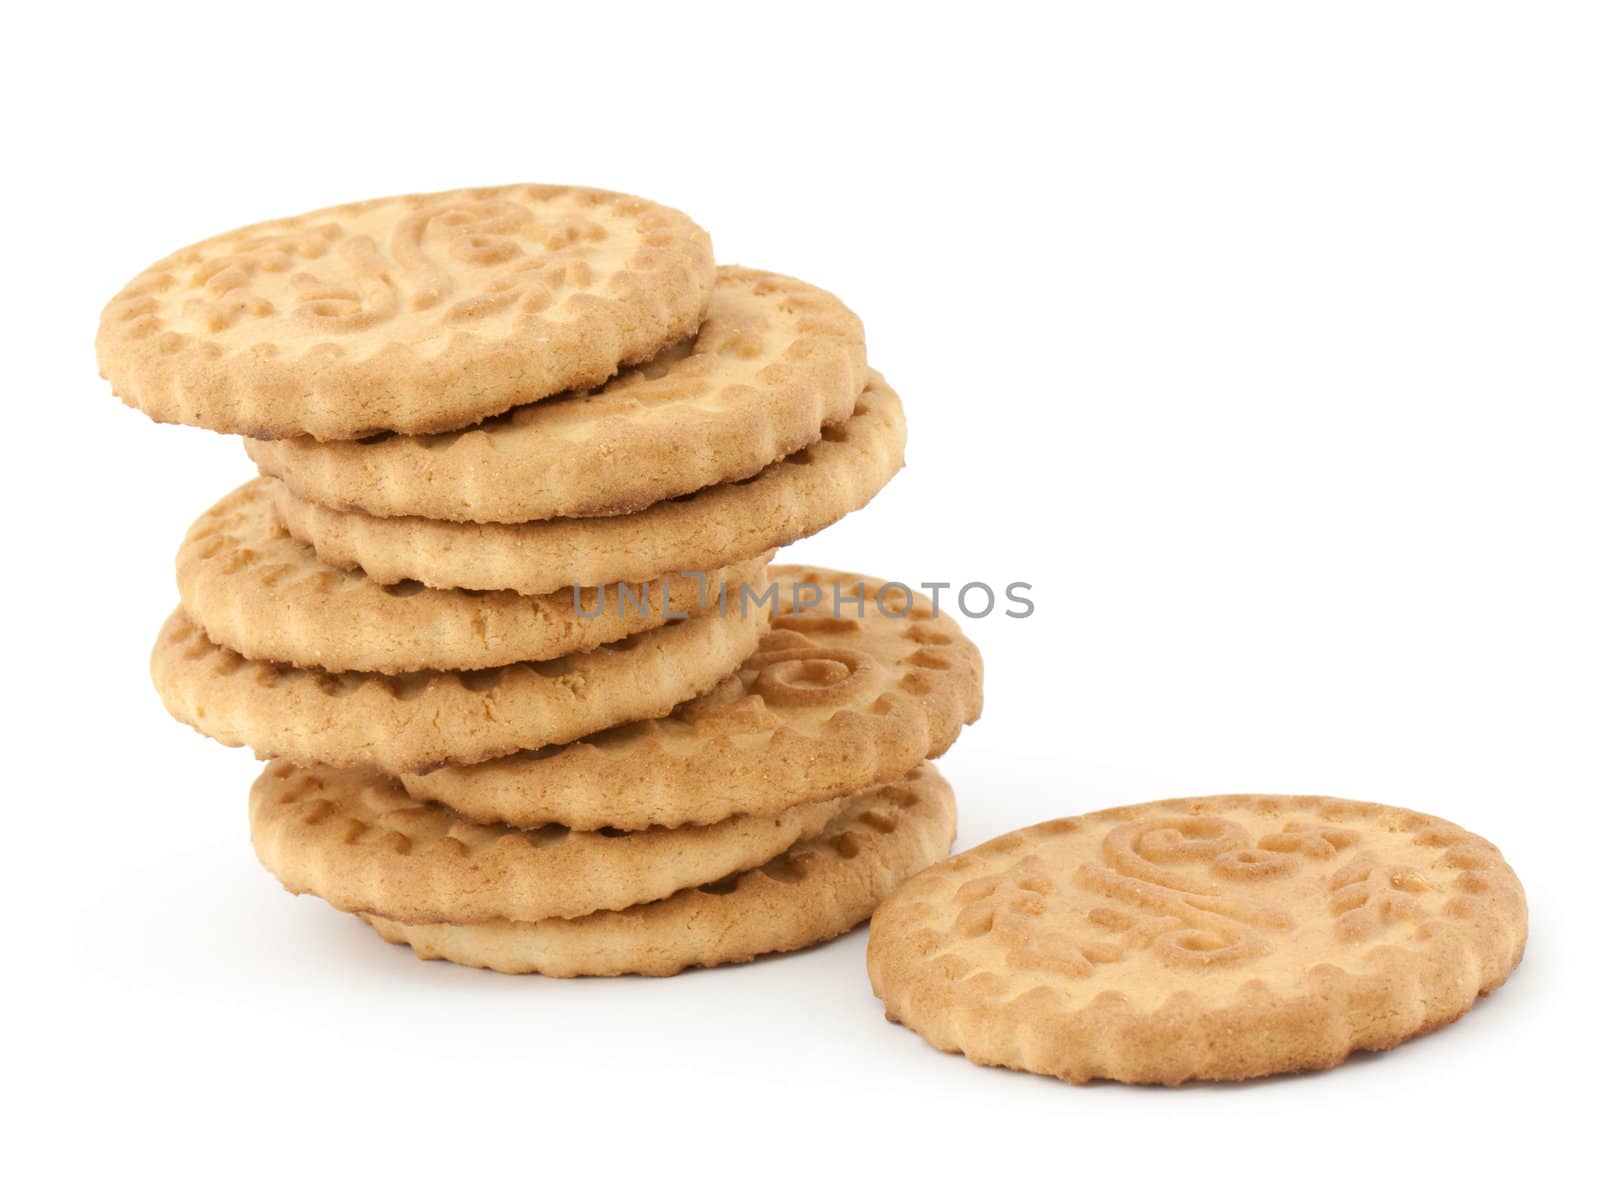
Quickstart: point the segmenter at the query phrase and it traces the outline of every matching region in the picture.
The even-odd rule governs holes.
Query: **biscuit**
[[[897,395],[874,373],[850,418],[826,429],[818,442],[768,467],[749,480],[723,484],[622,516],[565,519],[509,525],[457,523],[418,518],[379,518],[302,501],[279,482],[272,487],[275,506],[289,531],[334,567],[359,567],[380,584],[414,579],[432,587],[514,591],[532,595],[568,588],[639,581],[674,572],[708,570],[753,557],[817,532],[868,502],[902,466],[906,425]]]
[[[869,917],[875,905],[904,879],[946,854],[955,833],[956,807],[950,788],[932,765],[924,764],[901,780],[853,796],[819,836],[800,842],[766,865],[652,903],[570,919],[551,918],[530,924],[505,920],[490,923],[409,925],[363,914],[387,941],[409,944],[418,956],[511,973],[539,972],[551,976],[643,974],[667,977],[689,967],[745,962],[761,954],[797,950],[841,935]]]
[[[263,438],[308,435],[318,439],[351,439],[386,430],[420,434],[454,429],[565,390],[593,386],[694,332],[704,315],[715,273],[708,236],[682,213],[634,197],[581,188],[517,185],[375,199],[253,225],[200,242],[160,261],[130,282],[103,312],[96,343],[100,369],[120,398],[155,419]]]
[[[250,802],[251,835],[258,859],[291,893],[313,893],[340,909],[414,923],[570,918],[658,900],[679,891],[761,864],[826,827],[844,800],[798,807],[773,815],[738,816],[709,826],[621,833],[572,831],[556,824],[534,831],[466,823],[446,809],[411,799],[395,779],[366,769],[300,768],[282,761],[270,763],[252,787]]]
[[[531,826],[554,822],[586,830],[709,823],[740,814],[772,814],[799,803],[832,798],[891,779],[950,747],[963,725],[977,720],[982,704],[982,663],[977,648],[963,636],[955,618],[878,580],[832,571],[780,565],[767,572],[778,593],[770,632],[735,676],[662,718],[627,724],[564,746],[402,778],[412,795],[442,802],[469,820]],[[826,594],[820,606],[796,609],[796,600],[817,594],[796,584],[815,584]],[[864,597],[860,615],[851,604],[833,608],[832,592]]]
[[[334,671],[362,670],[390,674],[428,669],[473,670],[578,653],[666,623],[669,610],[673,619],[717,612],[724,585],[737,592],[743,584],[760,584],[764,557],[702,575],[676,575],[644,584],[561,591],[534,598],[512,593],[430,589],[414,582],[383,587],[358,572],[331,567],[280,527],[263,479],[256,479],[227,495],[193,524],[178,554],[177,577],[183,608],[211,640],[248,657]]]
[[[629,720],[654,717],[718,684],[753,651],[766,625],[766,612],[752,609],[749,617],[710,615],[675,622],[600,647],[588,653],[469,672],[422,671],[391,676],[361,672],[332,673],[249,659],[212,642],[180,608],[163,627],[151,656],[151,676],[170,715],[228,746],[249,746],[262,758],[283,758],[301,764],[368,765],[390,772],[411,772],[446,763],[471,763],[529,748],[565,742]]]
[[[865,345],[859,320],[832,295],[794,279],[742,268],[720,268],[707,316],[697,335],[645,364],[624,371],[598,390],[516,408],[470,429],[431,436],[388,436],[361,442],[319,443],[307,438],[246,442],[247,451],[263,472],[280,478],[303,500],[387,517],[414,516],[459,521],[507,523],[632,512],[668,498],[748,476],[816,441],[825,426],[848,418],[867,380]]]
[[[1137,1083],[1227,1080],[1335,1066],[1356,1050],[1384,1050],[1455,1019],[1504,981],[1520,959],[1527,933],[1522,885],[1494,846],[1448,822],[1404,809],[1325,798],[1238,795],[1149,803],[1048,822],[1000,837],[910,880],[875,913],[868,952],[869,977],[891,1020],[904,1022],[941,1050],[963,1053],[977,1063],[1041,1072],[1076,1083],[1098,1078]]]

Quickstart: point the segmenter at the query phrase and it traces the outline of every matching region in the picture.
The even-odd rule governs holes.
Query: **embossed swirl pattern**
[[[609,236],[606,227],[573,209],[540,211],[510,200],[457,197],[413,211],[393,225],[385,243],[332,219],[298,231],[249,237],[225,254],[199,261],[188,279],[195,292],[184,302],[183,314],[214,334],[246,321],[286,314],[330,335],[369,330],[403,313],[439,310],[439,320],[448,327],[468,324],[512,308],[521,313],[536,313],[549,307],[564,292],[594,284],[593,250]]]
[[[866,651],[818,644],[803,632],[778,627],[765,638],[760,649],[746,664],[757,672],[749,689],[774,707],[813,707],[839,704],[854,698],[876,680],[878,664]],[[816,617],[812,626],[824,630],[836,627],[831,618]],[[799,618],[776,618],[773,623],[795,623]]]
[[[1374,938],[1395,922],[1414,922],[1425,916],[1421,896],[1432,889],[1420,871],[1387,864],[1357,849],[1362,833],[1345,827],[1291,822],[1256,838],[1239,822],[1213,814],[1139,819],[1112,827],[1102,838],[1097,854],[1064,873],[1037,855],[1025,857],[998,875],[969,880],[955,892],[961,909],[954,925],[957,937],[984,938],[1004,948],[1009,967],[1075,979],[1089,978],[1098,966],[1122,962],[1136,952],[1148,952],[1165,966],[1188,969],[1242,965],[1270,953],[1279,936],[1298,925],[1271,892],[1274,883],[1298,876],[1319,883],[1336,937],[1352,943]],[[1327,876],[1304,872],[1305,864],[1336,860],[1350,854],[1341,866]]]

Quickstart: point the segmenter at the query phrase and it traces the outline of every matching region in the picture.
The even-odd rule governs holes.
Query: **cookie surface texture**
[[[251,457],[265,473],[279,477],[303,500],[387,517],[413,516],[456,521],[515,522],[624,513],[723,482],[740,480],[816,441],[824,427],[849,417],[867,380],[866,349],[859,320],[834,296],[792,278],[740,268],[720,268],[706,320],[694,338],[618,375],[598,390],[520,407],[467,430],[431,436],[386,436],[373,441],[320,443],[306,438],[245,442]]]
[[[566,742],[626,721],[654,717],[707,690],[734,671],[755,648],[767,618],[754,612],[748,617],[709,615],[673,622],[578,655],[475,671],[422,671],[390,676],[365,672],[332,673],[249,659],[211,641],[180,608],[164,625],[151,655],[151,677],[171,716],[225,745],[250,747],[262,758],[281,758],[302,764],[365,765],[398,774],[448,763],[468,764],[525,749]]]
[[[121,399],[155,419],[263,438],[355,439],[383,430],[423,433],[455,429],[562,391],[601,384],[621,366],[646,360],[699,327],[715,276],[708,236],[681,213],[632,196],[572,187],[515,185],[369,200],[254,225],[200,242],[159,261],[129,283],[103,312],[96,344],[101,371]]]
[[[804,802],[832,798],[892,779],[948,748],[964,725],[977,719],[982,701],[982,660],[952,615],[875,578],[816,568],[777,565],[767,570],[776,595],[771,630],[737,674],[662,718],[625,725],[565,746],[403,778],[413,796],[439,801],[472,821],[533,826],[554,822],[589,829],[711,823],[738,814],[770,814]]]
[[[392,777],[362,769],[300,768],[286,762],[271,762],[252,788],[250,803],[251,836],[259,859],[291,892],[315,894],[340,909],[417,923],[567,918],[654,901],[691,887],[764,863],[800,839],[820,833],[841,807],[835,802],[798,807],[772,816],[741,816],[703,827],[623,833],[577,832],[555,825],[533,832],[469,824],[441,807],[412,800]]]
[[[1383,1050],[1453,1020],[1505,980],[1520,958],[1527,933],[1522,886],[1494,845],[1452,824],[1408,810],[1322,798],[1237,795],[1149,803],[1040,824],[997,839],[932,868],[901,888],[874,916],[868,955],[869,974],[891,1020],[902,1021],[938,1047],[982,1063],[1045,1073],[1076,1083],[1098,1078],[1137,1083],[1227,1080],[1335,1066],[1355,1050]]]
[[[533,923],[504,921],[470,925],[406,925],[371,915],[364,915],[387,941],[409,944],[418,955],[510,973],[540,972],[552,976],[643,974],[671,975],[688,967],[744,962],[766,953],[796,950],[839,936],[867,918],[876,904],[900,882],[947,853],[955,832],[955,801],[948,785],[931,765],[924,764],[901,780],[851,797],[819,836],[800,842],[764,866],[648,904],[571,919],[548,919]]]
[[[275,506],[287,529],[335,567],[359,567],[381,585],[415,579],[431,587],[514,591],[531,594],[620,582],[640,582],[662,574],[713,569],[757,556],[817,532],[869,502],[903,464],[906,427],[897,395],[876,375],[868,384],[849,418],[828,428],[818,442],[740,482],[725,483],[630,514],[507,524],[458,523],[411,517],[380,518],[303,501],[279,481],[271,488]]]
[[[374,671],[388,674],[429,669],[472,670],[584,652],[678,618],[719,613],[723,587],[760,586],[764,558],[703,574],[669,576],[640,584],[560,591],[532,598],[511,593],[429,589],[414,581],[385,587],[356,572],[330,566],[282,528],[273,509],[266,480],[257,479],[227,495],[194,523],[177,555],[177,580],[183,607],[211,640],[251,658],[336,671]]]

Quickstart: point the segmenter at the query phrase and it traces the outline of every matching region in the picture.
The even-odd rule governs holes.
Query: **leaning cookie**
[[[744,815],[706,826],[625,833],[573,831],[558,824],[532,831],[467,823],[444,808],[415,800],[391,777],[368,770],[298,767],[282,761],[270,763],[251,789],[250,828],[258,858],[290,892],[314,894],[343,910],[414,923],[568,918],[652,901],[770,860],[799,840],[820,833],[841,808],[839,801],[801,806],[772,815]]]
[[[737,267],[720,268],[705,321],[693,338],[617,376],[598,390],[524,406],[465,430],[430,436],[389,435],[365,441],[322,443],[306,438],[246,442],[247,451],[263,472],[280,478],[302,500],[386,517],[414,516],[456,521],[515,523],[561,517],[616,515],[728,481],[740,480],[816,441],[826,426],[848,418],[868,378],[861,322],[833,295],[791,278]]]
[[[448,763],[468,764],[528,748],[563,743],[623,722],[656,716],[714,686],[751,654],[766,626],[766,615],[753,609],[749,616],[706,616],[679,621],[577,655],[474,671],[424,671],[390,676],[363,672],[332,673],[248,659],[211,641],[180,608],[168,619],[151,654],[151,677],[170,715],[226,745],[251,747],[262,758],[282,758],[302,764],[368,765],[393,773],[413,772]]]
[[[726,593],[761,587],[765,556],[707,573],[664,576],[645,583],[557,591],[544,596],[428,588],[414,581],[385,587],[357,572],[331,566],[284,530],[272,509],[267,480],[257,478],[229,494],[194,522],[180,549],[176,569],[182,607],[212,641],[250,658],[335,671],[367,671],[390,674],[423,670],[476,670],[585,652],[676,619],[723,613]]]
[[[118,396],[154,419],[263,438],[306,435],[319,439],[354,439],[382,430],[423,433],[454,429],[565,390],[592,386],[694,332],[704,315],[715,273],[708,236],[681,213],[631,196],[571,187],[517,185],[375,199],[253,225],[194,244],[150,266],[107,305],[95,344],[102,373]]]
[[[905,879],[947,853],[955,832],[956,806],[948,784],[927,763],[902,780],[854,796],[819,836],[801,842],[765,865],[648,904],[571,919],[548,919],[531,923],[505,921],[468,925],[407,925],[372,915],[362,915],[390,942],[409,944],[418,956],[511,973],[540,973],[551,976],[642,974],[667,977],[689,967],[742,963],[764,954],[797,950],[839,936],[866,919],[880,900]]]
[[[926,758],[940,756],[981,712],[982,658],[949,612],[936,612],[928,599],[874,578],[824,569],[781,566],[768,569],[774,607],[771,631],[733,677],[663,717],[627,724],[559,748],[520,753],[469,767],[446,767],[401,779],[413,796],[441,801],[469,820],[531,826],[554,822],[589,830],[716,822],[733,815],[775,813],[800,803],[833,798],[900,776]]]
[[[667,573],[710,570],[755,557],[819,531],[871,500],[903,465],[906,427],[898,396],[874,373],[849,418],[828,428],[818,442],[740,482],[722,484],[630,514],[507,524],[456,523],[411,517],[382,518],[305,502],[280,483],[272,486],[275,507],[289,531],[334,567],[358,567],[382,585],[413,579],[432,587],[545,593],[571,587],[642,581]]]
[[[873,917],[868,972],[890,1020],[904,1022],[938,1047],[981,1063],[1044,1073],[1076,1083],[1096,1079],[1172,1085],[1189,1080],[1228,1080],[1336,1066],[1356,1050],[1385,1050],[1457,1018],[1504,981],[1520,960],[1528,928],[1522,887],[1494,845],[1442,819],[1392,807],[1322,798],[1238,795],[1141,804],[1042,824],[1004,836],[937,866],[904,885]]]

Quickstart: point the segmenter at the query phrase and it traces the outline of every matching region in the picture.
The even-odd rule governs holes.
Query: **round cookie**
[[[413,800],[393,778],[364,769],[300,768],[282,761],[270,763],[251,789],[250,808],[252,840],[259,860],[291,893],[313,893],[340,909],[414,923],[568,918],[659,900],[678,891],[765,863],[798,840],[821,832],[841,807],[842,800],[798,807],[774,815],[740,816],[707,826],[622,833],[572,831],[555,825],[535,831],[469,824],[443,808]]]
[[[151,677],[170,715],[228,746],[249,746],[262,758],[282,758],[302,764],[369,765],[390,772],[412,772],[447,763],[471,763],[529,748],[565,742],[629,720],[654,717],[716,685],[753,651],[766,625],[765,611],[744,617],[711,615],[674,622],[577,655],[469,672],[424,671],[390,676],[361,672],[334,673],[248,659],[212,642],[180,608],[164,625],[151,655]]]
[[[780,565],[767,571],[777,593],[771,631],[733,677],[663,717],[624,725],[564,746],[402,778],[412,795],[444,803],[468,820],[530,826],[553,822],[589,830],[710,823],[738,814],[771,814],[800,803],[828,799],[894,778],[949,747],[964,725],[976,721],[982,704],[982,663],[977,648],[964,637],[954,617],[873,578],[825,570]],[[861,614],[849,603],[833,607],[833,592],[864,597]],[[818,606],[797,607],[821,594]]]
[[[724,587],[737,592],[742,584],[761,585],[764,557],[705,574],[675,575],[635,585],[560,591],[537,597],[501,592],[429,589],[415,582],[383,586],[354,571],[332,567],[283,529],[272,507],[267,480],[257,478],[225,497],[193,524],[176,558],[182,607],[212,641],[252,658],[335,671],[361,670],[390,674],[428,669],[472,670],[580,653],[676,619],[717,612]]]
[[[520,922],[408,925],[363,914],[387,941],[409,944],[418,956],[513,973],[539,972],[551,976],[642,974],[667,977],[689,967],[745,962],[761,954],[796,950],[836,937],[865,920],[878,902],[903,880],[946,854],[955,833],[956,808],[949,786],[931,765],[925,764],[901,780],[852,796],[819,836],[800,842],[763,866],[652,903],[578,918]]]
[[[1174,1085],[1187,1080],[1227,1080],[1335,1066],[1356,1050],[1383,1050],[1455,1019],[1506,978],[1519,961],[1526,936],[1526,907],[1520,882],[1492,844],[1448,822],[1404,809],[1325,798],[1236,795],[1149,803],[1048,822],[1001,837],[935,867],[902,887],[874,916],[868,952],[868,973],[891,1021],[902,1021],[942,1050],[963,1053],[975,1062],[1045,1073],[1075,1082],[1097,1079]]]
[[[279,482],[272,489],[276,509],[289,531],[334,567],[359,567],[382,585],[413,579],[428,585],[539,594],[571,587],[642,581],[662,574],[713,569],[756,556],[817,532],[868,502],[902,467],[906,425],[897,395],[874,373],[849,419],[827,428],[818,442],[742,481],[722,484],[626,515],[505,524],[456,523],[411,517],[379,518],[302,501]]]
[[[159,261],[129,283],[103,312],[96,344],[100,368],[118,396],[154,419],[263,438],[308,435],[318,439],[353,439],[384,430],[423,433],[455,429],[565,390],[593,386],[694,332],[705,312],[715,272],[708,236],[681,213],[631,196],[573,187],[515,185],[369,200],[254,225],[202,241]]]
[[[246,442],[247,451],[263,472],[280,478],[302,500],[388,517],[413,516],[459,521],[515,523],[561,517],[615,515],[727,481],[740,480],[816,441],[825,426],[848,418],[868,378],[861,322],[831,294],[791,278],[733,266],[719,269],[705,321],[694,338],[618,375],[598,390],[523,406],[469,429],[430,436],[386,436],[370,441],[321,443],[307,438]]]

